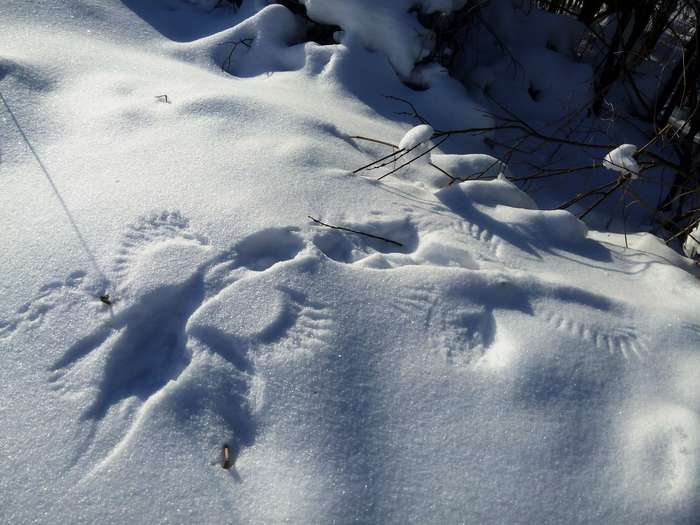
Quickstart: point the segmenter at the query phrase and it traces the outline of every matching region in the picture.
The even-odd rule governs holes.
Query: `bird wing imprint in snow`
[[[628,306],[620,301],[572,287],[564,286],[546,286],[532,300],[534,314],[552,328],[566,336],[586,344],[590,347],[607,352],[612,356],[621,356],[625,359],[635,358],[643,360],[648,351],[648,337],[640,330],[633,325],[635,314]]]
[[[483,304],[472,303],[466,298],[461,299],[449,293],[427,285],[408,287],[404,292],[397,296],[393,304],[403,322],[416,323],[427,333],[430,349],[444,356],[448,363],[463,366],[471,365],[484,355],[495,339],[496,331],[496,324],[492,309]]]
[[[266,345],[311,349],[330,346],[334,333],[334,317],[326,306],[310,301],[303,292],[275,284],[264,277],[276,263],[295,258],[306,245],[295,229],[271,228],[248,235],[223,252],[215,254],[203,237],[191,231],[186,218],[175,212],[165,212],[141,219],[127,229],[112,270],[119,295],[110,319],[68,348],[50,369],[53,388],[85,402],[82,417],[90,429],[75,461],[111,457],[137,425],[146,410],[156,403],[164,389],[190,369],[196,351],[220,356],[240,373],[230,381],[241,402],[236,423],[252,428],[250,411],[244,406],[255,367],[249,352],[254,348]],[[618,327],[611,313],[620,307],[608,299],[572,289],[540,286],[531,282],[520,284],[506,276],[500,280],[481,270],[470,250],[475,242],[497,247],[490,253],[498,255],[496,237],[472,225],[462,225],[457,241],[449,228],[429,230],[419,240],[417,227],[409,220],[377,220],[356,228],[401,240],[399,247],[346,232],[324,230],[311,238],[317,249],[338,262],[371,268],[396,268],[402,266],[456,267],[468,270],[469,282],[443,287],[426,285],[407,288],[395,301],[396,308],[405,321],[423,323],[429,334],[429,344],[453,364],[467,367],[477,362],[494,343],[498,327],[495,310],[515,310],[543,321],[556,330],[616,354],[641,356],[647,350],[635,329]],[[42,299],[58,294],[88,294],[81,286],[83,274],[74,273],[66,282],[48,285],[21,313],[43,310]],[[13,322],[16,327],[27,321],[20,319]]]
[[[119,299],[109,320],[71,346],[50,368],[50,381],[54,389],[74,398],[88,398],[81,418],[91,426],[75,460],[110,457],[138,421],[142,412],[156,400],[169,382],[176,381],[190,366],[195,351],[205,351],[220,355],[242,373],[230,380],[244,401],[253,368],[247,355],[249,348],[256,344],[271,344],[284,337],[299,339],[299,345],[322,340],[328,330],[324,307],[310,304],[299,291],[274,287],[258,277],[278,262],[294,258],[304,245],[300,237],[291,230],[278,228],[259,231],[244,238],[226,252],[212,256],[204,238],[190,231],[186,219],[177,213],[164,212],[140,220],[128,228],[115,263],[115,273],[123,299]],[[198,314],[227,294],[233,297],[233,303],[224,304],[225,312],[238,311],[245,322],[231,333],[222,333],[197,322]],[[149,279],[149,273],[163,268],[164,262],[180,264],[165,280]],[[279,308],[269,314],[267,306],[251,302],[251,297],[279,304]],[[245,286],[261,288],[246,292]]]
[[[494,281],[485,277],[480,284],[468,287],[459,292],[434,288],[427,285],[407,288],[397,297],[394,305],[404,321],[423,323],[430,334],[430,347],[440,350],[450,363],[465,365],[475,363],[496,340],[497,324],[493,310],[516,310],[533,317],[565,336],[575,338],[594,348],[607,351],[614,356],[642,358],[648,351],[644,335],[634,327],[624,324],[632,322],[633,316],[620,302],[570,287],[518,282],[505,276]],[[402,241],[400,247],[381,241],[368,241],[356,233],[335,230],[325,231],[314,238],[313,242],[322,253],[338,262],[376,269],[390,269],[409,266],[453,267],[480,272],[482,264],[495,261],[502,262],[505,241],[484,227],[462,220],[437,221],[435,216],[416,215],[417,226],[410,220],[376,220],[363,224],[352,224],[353,229]]]
[[[63,281],[51,281],[41,286],[36,294],[19,308],[10,319],[0,321],[0,339],[8,338],[16,332],[25,329],[30,329],[41,324],[45,316],[56,307],[68,307],[78,301],[84,301],[88,298],[94,300],[98,294],[98,288],[86,282],[86,273],[82,271],[74,271]]]

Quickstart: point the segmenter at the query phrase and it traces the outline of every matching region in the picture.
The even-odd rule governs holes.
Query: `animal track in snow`
[[[445,356],[448,363],[456,365],[467,366],[474,364],[483,356],[495,340],[496,328],[496,322],[492,310],[499,305],[481,297],[482,293],[477,289],[483,286],[479,283],[475,286],[451,286],[441,294],[441,298],[436,304],[432,311],[430,333],[433,343]]]
[[[418,323],[419,329],[426,331],[431,349],[443,355],[449,364],[468,366],[483,356],[495,338],[496,325],[491,309],[486,306],[470,302],[457,288],[440,291],[432,287],[422,286],[410,288],[396,299],[394,306],[401,313],[403,322]]]
[[[52,367],[52,380],[60,384],[64,379],[86,377],[80,370],[83,366],[93,364],[99,359],[99,380],[93,377],[95,393],[93,401],[84,414],[85,418],[97,420],[104,418],[112,406],[134,396],[143,401],[180,373],[189,360],[184,329],[187,320],[203,299],[202,273],[200,267],[206,256],[205,241],[188,231],[188,221],[180,213],[167,211],[141,218],[126,230],[115,262],[114,273],[120,296],[112,318],[94,331],[73,344]],[[174,262],[177,271],[163,272],[163,265]],[[104,355],[100,358],[84,359],[94,353]],[[161,284],[160,275],[165,275],[165,284]]]
[[[238,280],[246,281],[281,261],[293,258],[304,246],[300,236],[290,230],[275,228],[254,233],[244,238],[223,254],[212,255],[205,239],[190,230],[187,219],[177,212],[163,212],[140,219],[128,228],[121,245],[114,269],[119,292],[111,319],[67,349],[50,369],[51,387],[69,397],[89,397],[81,417],[92,425],[81,455],[90,454],[110,455],[139,416],[145,403],[164,388],[171,380],[176,380],[191,363],[193,349],[200,346],[190,344],[188,324],[207,299]],[[240,370],[247,370],[246,359],[235,341],[210,338],[198,338]],[[299,318],[311,316],[312,323],[307,330],[321,329],[313,324],[314,308],[298,306]],[[249,317],[260,318],[261,305],[242,303],[254,311],[245,313]],[[261,325],[258,335],[263,339],[272,328]],[[233,304],[227,314],[231,317],[242,304]],[[253,293],[253,300],[260,299],[259,293]],[[243,384],[239,377],[235,385]]]
[[[459,235],[463,235],[469,236],[474,240],[480,242],[486,249],[489,253],[499,260],[503,259],[503,247],[504,241],[486,229],[474,223],[469,223],[465,221],[455,221],[450,224],[450,228]]]
[[[626,359],[633,357],[643,359],[648,350],[643,335],[633,328],[626,326],[621,326],[615,322],[616,316],[610,312],[597,310],[591,307],[581,304],[570,303],[566,305],[562,304],[559,310],[542,309],[541,316],[549,326],[574,338],[588,343],[598,349],[607,351],[612,354],[622,355]]]
[[[293,230],[282,228],[268,228],[247,236],[235,245],[233,259],[236,266],[240,266],[257,271],[265,270],[278,262],[294,258],[304,247],[303,239],[295,234]]]
[[[392,304],[399,312],[402,317],[402,322],[422,324],[425,329],[430,325],[432,317],[433,310],[440,299],[434,288],[427,285],[419,286],[406,287],[402,294],[396,297]]]
[[[644,505],[654,500],[670,506],[682,504],[693,500],[697,502],[698,486],[698,474],[700,474],[700,419],[694,411],[681,405],[665,404],[650,408],[646,407],[643,412],[627,420],[622,432],[620,445],[624,459],[625,474],[637,489],[628,497],[639,498]],[[639,492],[639,478],[646,481]]]
[[[476,223],[461,219],[453,219],[447,222],[443,220],[436,220],[435,215],[424,213],[415,216],[420,232],[426,234],[439,234],[451,239],[455,242],[463,243],[468,251],[473,254],[474,259],[494,260],[500,262],[505,262],[504,251],[506,242],[488,229]]]
[[[485,307],[477,305],[461,305],[460,307],[443,309],[436,328],[438,329],[436,336],[444,349],[448,362],[456,364],[467,365],[472,363],[484,355],[488,348],[493,342],[495,334],[495,321],[491,312]]]
[[[24,328],[32,328],[41,324],[46,314],[58,306],[63,305],[68,306],[78,301],[89,299],[95,301],[99,294],[96,286],[86,283],[86,273],[82,271],[74,271],[63,281],[52,281],[41,286],[35,296],[19,308],[11,318],[6,320],[0,320],[0,339],[7,338],[15,332]]]
[[[286,341],[294,348],[313,352],[321,350],[329,345],[334,334],[336,322],[330,308],[318,303],[311,301],[301,292],[287,288],[283,289],[292,302],[296,319],[286,335]]]
[[[123,235],[117,254],[113,261],[112,274],[117,285],[123,287],[130,272],[143,254],[143,250],[151,248],[162,242],[177,240],[204,246],[208,244],[206,238],[191,231],[189,227],[189,220],[177,211],[164,211],[139,218],[136,222],[128,226],[126,231]]]
[[[410,265],[448,266],[475,269],[479,267],[472,255],[473,246],[463,241],[445,228],[437,228],[428,223],[420,239],[417,228],[410,219],[388,220],[378,218],[377,221],[351,228],[399,242],[401,246],[384,240],[369,238],[359,234],[334,230],[328,231],[314,237],[313,241],[317,248],[330,258],[340,262],[376,269],[388,269]]]
[[[348,263],[354,263],[373,254],[405,254],[413,252],[418,244],[418,233],[411,221],[406,219],[396,220],[379,219],[363,224],[352,224],[346,227],[351,229],[382,237],[398,242],[401,246],[382,240],[355,233],[338,230],[327,230],[318,234],[313,238],[313,242],[320,251],[330,258],[339,262]]]

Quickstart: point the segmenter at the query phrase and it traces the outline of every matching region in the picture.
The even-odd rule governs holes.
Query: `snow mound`
[[[494,178],[502,173],[507,178],[510,174],[506,165],[497,159],[489,155],[481,154],[431,154],[431,161],[454,177],[460,179],[483,178]]]
[[[465,0],[356,0],[351,2],[344,0],[302,0],[306,6],[309,17],[316,21],[340,26],[344,34],[341,42],[347,46],[359,44],[384,53],[398,73],[403,77],[408,78],[416,62],[425,57],[433,47],[434,35],[419,23],[415,13],[410,11],[417,8],[427,13],[439,11],[447,12],[464,6]]]
[[[405,150],[414,149],[420,145],[428,142],[432,138],[434,131],[432,127],[428,125],[418,125],[409,130],[402,138],[399,144],[399,148]]]
[[[467,181],[453,185],[438,191],[435,196],[443,202],[449,202],[458,207],[460,201],[471,202],[487,206],[496,206],[500,205],[528,209],[537,209],[537,206],[531,198],[503,176],[499,175],[496,179],[489,181]],[[479,159],[478,162],[484,161],[488,162],[487,159]]]
[[[633,179],[638,176],[640,168],[634,156],[638,151],[637,146],[630,144],[624,144],[607,153],[603,161],[603,166],[609,170],[616,171],[624,175],[631,175]]]
[[[0,90],[16,118],[0,116],[3,227],[0,231],[0,392],[2,420],[0,495],[1,521],[9,523],[592,523],[695,523],[700,479],[700,303],[697,279],[660,256],[590,239],[581,221],[566,211],[541,209],[504,177],[454,184],[437,192],[420,184],[424,174],[438,171],[418,161],[387,178],[351,175],[351,170],[391,153],[390,147],[356,137],[396,142],[409,127],[383,93],[409,99],[439,129],[489,125],[461,85],[433,67],[428,90],[412,93],[397,77],[392,62],[409,69],[420,52],[409,0],[308,2],[309,6],[347,23],[344,44],[323,46],[299,41],[301,26],[284,7],[244,0],[240,9],[204,9],[180,1],[42,0],[29,10],[25,1],[4,2],[0,25]],[[496,177],[503,168],[492,157],[437,157],[467,177],[476,169]],[[452,153],[484,152],[483,137],[452,136],[445,146]],[[221,468],[224,444],[231,450],[231,468]],[[420,4],[426,9],[451,6],[436,0]],[[395,18],[386,27],[372,16]]]
[[[277,71],[290,71],[304,67],[305,59],[302,42],[304,33],[303,21],[282,5],[274,4],[265,7],[251,17],[247,18],[231,29],[211,37],[203,43],[212,47],[212,60],[225,71],[237,77],[249,77]]]

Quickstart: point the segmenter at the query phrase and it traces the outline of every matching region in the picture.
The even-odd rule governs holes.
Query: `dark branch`
[[[338,226],[331,225],[323,222],[311,216],[308,216],[309,219],[318,224],[325,227],[337,230],[345,231],[349,232],[380,240],[403,248],[403,244],[399,242],[383,237],[368,233],[347,228]]]

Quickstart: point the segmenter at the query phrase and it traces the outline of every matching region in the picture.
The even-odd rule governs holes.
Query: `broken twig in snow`
[[[381,180],[407,166],[422,157],[426,155],[438,147],[450,137],[447,134],[441,141],[431,147],[415,157],[381,176],[377,180]],[[406,151],[408,152],[418,146],[414,146],[414,147]]]
[[[232,465],[231,463],[230,450],[228,444],[224,444],[223,446],[222,453],[223,459],[222,463],[222,467],[225,469],[230,469]]]
[[[230,68],[233,55],[238,46],[241,45],[245,46],[246,48],[250,48],[253,42],[253,38],[245,38],[240,40],[231,42],[225,42],[221,45],[233,45],[228,55],[224,61],[221,66],[221,70],[228,73]]]
[[[372,234],[343,227],[331,225],[323,222],[311,216],[307,217],[317,224],[333,229],[340,230],[365,236],[383,241],[389,243],[393,244],[400,247],[403,247],[403,244],[399,242],[383,237]]]

